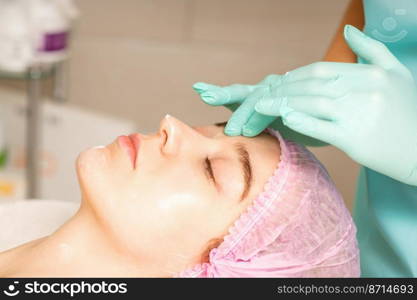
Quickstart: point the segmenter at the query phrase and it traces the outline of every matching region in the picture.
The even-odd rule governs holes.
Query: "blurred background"
[[[221,107],[212,108],[203,103],[190,87],[195,81],[203,81],[224,85],[238,82],[252,84],[259,81],[268,74],[285,72],[300,66],[322,59],[347,5],[349,0],[227,0],[76,0],[77,17],[72,25],[69,51],[64,64],[60,64],[59,81],[60,95],[56,96],[57,76],[45,75],[41,81],[40,137],[40,189],[37,197],[73,201],[79,201],[79,192],[74,169],[74,160],[81,150],[102,143],[109,143],[118,135],[136,130],[144,133],[157,130],[161,117],[168,113],[191,125],[204,124],[227,120],[231,112]],[[9,198],[25,196],[26,186],[23,173],[25,169],[25,139],[28,98],[28,76],[13,76],[8,73],[0,77],[0,102],[3,106],[3,132],[5,143],[9,150],[8,161],[0,175],[0,193]],[[351,210],[353,200],[358,166],[335,147],[311,148],[327,168]]]

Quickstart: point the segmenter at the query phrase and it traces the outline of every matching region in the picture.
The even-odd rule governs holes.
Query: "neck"
[[[101,227],[89,206],[83,203],[75,215],[51,235],[28,243],[0,254],[0,270],[5,270],[5,274],[0,274],[3,277],[128,277],[166,277],[171,275],[158,272],[155,268],[156,262],[145,262],[116,247],[117,244],[111,238]]]

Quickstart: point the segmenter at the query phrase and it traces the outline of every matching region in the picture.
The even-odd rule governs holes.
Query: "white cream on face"
[[[162,198],[157,201],[158,208],[165,210],[177,209],[179,206],[192,204],[195,200],[195,196],[185,193],[180,193],[176,194],[173,194],[168,197],[166,197]]]

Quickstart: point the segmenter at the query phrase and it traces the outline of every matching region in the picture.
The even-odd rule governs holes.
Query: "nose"
[[[162,148],[162,152],[166,155],[174,156],[196,144],[197,143],[201,143],[203,137],[194,130],[191,127],[172,116],[167,115],[160,121],[160,126],[159,133],[161,137]]]

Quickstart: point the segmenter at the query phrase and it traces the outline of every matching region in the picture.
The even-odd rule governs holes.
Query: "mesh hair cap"
[[[359,252],[356,237],[356,228],[342,198],[324,167],[305,147],[285,139],[276,131],[269,129],[267,131],[279,140],[281,151],[280,161],[272,176],[267,181],[262,192],[254,199],[252,203],[230,228],[222,243],[218,247],[211,250],[209,254],[209,261],[195,266],[178,274],[179,277],[360,277]]]

